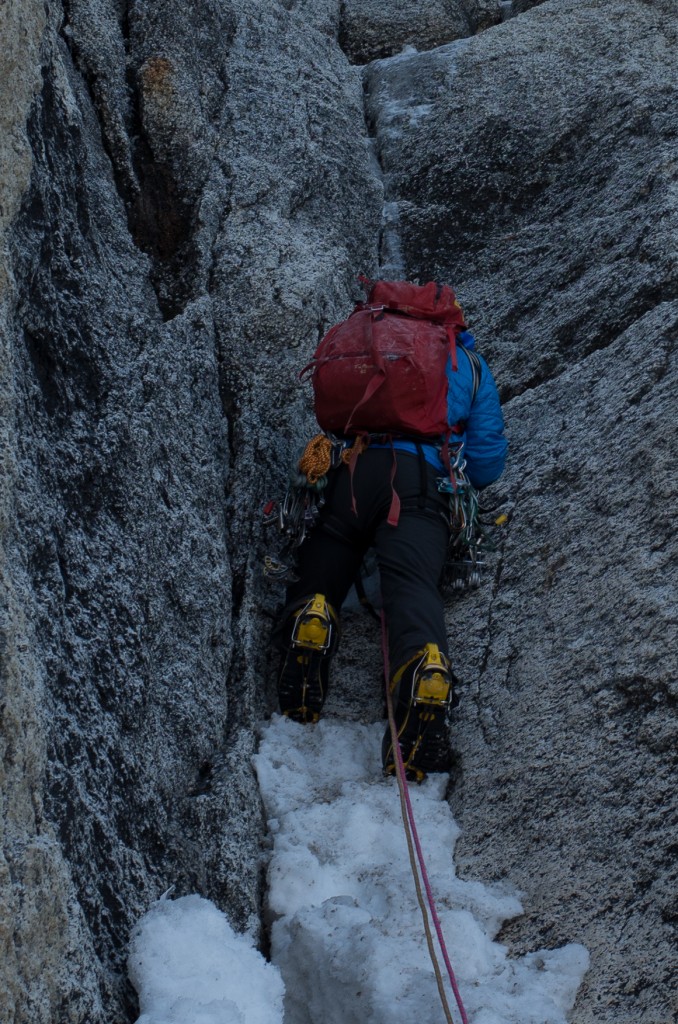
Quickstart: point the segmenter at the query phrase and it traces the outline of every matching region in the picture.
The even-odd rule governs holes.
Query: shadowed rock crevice
[[[134,107],[134,92],[124,58],[127,48],[129,6],[126,2],[120,11],[103,4],[104,19],[97,19],[93,8],[82,0],[63,0],[63,20],[60,27],[60,35],[70,51],[75,67],[82,77],[100,124],[102,145],[109,159],[119,194],[128,210],[132,207],[139,192],[139,186],[133,160],[133,140],[138,134],[140,126]],[[106,38],[116,57],[122,58],[123,68],[114,61],[106,63],[96,57],[96,47]],[[80,28],[84,21],[87,29],[81,37]]]
[[[386,5],[375,0],[342,0],[340,7],[338,35],[339,45],[353,64],[364,65],[372,61],[391,57],[408,48],[423,51],[431,50],[445,43],[483,31],[501,22],[506,15],[508,5],[499,0],[400,0],[397,4]]]
[[[614,345],[617,340],[632,326],[642,320],[645,314],[653,311],[665,304],[669,306],[678,299],[678,288],[669,285],[649,289],[632,296],[628,294],[623,317],[618,324],[611,324],[608,331],[602,331],[595,337],[587,338],[581,334],[579,326],[564,325],[554,335],[561,343],[564,350],[570,350],[572,354],[571,363],[581,364],[581,371],[584,375],[587,371],[587,358],[593,354]],[[500,384],[500,394],[503,402],[507,402],[527,391],[533,390],[552,381],[569,370],[569,365],[564,365],[559,357],[542,362],[533,377],[514,385],[509,382]],[[648,390],[660,379],[664,371],[658,368],[656,381],[648,385]],[[637,404],[644,395],[640,394],[629,400],[631,404]]]
[[[385,6],[373,0],[341,0],[339,7],[337,37],[340,46],[352,64],[366,65],[373,61],[387,59],[408,51],[430,51],[452,41],[477,34],[492,28],[540,3],[545,0],[426,0],[417,4],[412,0],[401,0],[397,5]]]
[[[204,286],[201,264],[201,208],[211,171],[221,118],[228,87],[224,66],[235,25],[229,8],[221,12],[207,10],[175,15],[173,24],[167,25],[160,10],[144,4],[116,6],[102,0],[104,16],[94,0],[70,0],[65,6],[66,19],[62,32],[87,85],[101,126],[102,139],[127,216],[129,229],[135,243],[151,260],[149,277],[166,321],[179,314]],[[182,32],[202,35],[221,51],[212,68],[196,82],[190,65],[190,46]],[[102,62],[102,54],[112,46],[118,52],[119,64]]]

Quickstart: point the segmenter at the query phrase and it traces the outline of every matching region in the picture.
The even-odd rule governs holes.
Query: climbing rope
[[[396,768],[396,777],[399,791],[401,810],[414,882],[425,931],[428,948],[446,1021],[450,1024],[454,1024],[444,987],[442,974],[436,953],[429,920],[429,912],[434,924],[441,952],[463,1024],[468,1024],[468,1020],[448,954],[426,868],[406,781],[404,765],[398,737],[389,682],[390,675],[388,651],[388,639],[385,617],[382,610],[381,619],[382,645],[388,718]],[[428,911],[423,895],[421,883],[422,879],[428,901]]]
[[[304,477],[303,486],[315,487],[324,483],[323,479],[339,461],[350,464],[368,447],[369,438],[363,434],[357,435],[351,445],[320,432],[308,441],[300,458],[297,465],[298,471]]]
[[[332,441],[324,434],[320,433],[314,436],[306,445],[298,464],[298,469],[306,478],[308,485],[313,486],[317,484],[319,480],[329,472],[332,462]]]

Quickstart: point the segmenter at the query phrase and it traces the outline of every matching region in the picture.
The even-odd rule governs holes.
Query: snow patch
[[[363,1024],[411,1024],[412,1020],[441,1020],[441,1008],[413,884],[395,781],[382,779],[379,756],[383,726],[328,720],[307,728],[276,715],[264,732],[255,762],[273,841],[268,897],[273,962],[280,968],[285,984],[285,1024]],[[517,895],[455,877],[453,854],[459,830],[444,799],[447,777],[438,775],[409,790],[444,933],[471,1024],[564,1024],[588,964],[588,952],[578,944],[510,960],[507,949],[494,940],[502,922],[522,912]]]
[[[276,715],[264,729],[256,766],[273,842],[267,903],[273,964],[267,963],[247,935],[235,934],[223,912],[197,895],[157,902],[135,927],[128,962],[130,977],[139,994],[141,1014],[136,1024],[284,1024],[406,1024],[443,1019],[414,888],[395,781],[381,777],[380,750],[383,726],[328,719],[307,728]],[[503,922],[523,909],[515,893],[456,878],[452,855],[459,832],[445,800],[447,776],[438,775],[409,790],[446,941],[471,1024],[564,1024],[588,964],[588,953],[580,944],[533,953],[514,960],[495,938]],[[451,991],[448,998],[458,1020]]]
[[[211,902],[192,894],[175,901],[165,899],[158,901],[138,923],[132,939],[128,961],[129,974],[139,996],[141,1014],[136,1024],[281,1024],[283,1017],[283,984],[278,970],[262,957],[248,936],[235,933],[225,916]]]

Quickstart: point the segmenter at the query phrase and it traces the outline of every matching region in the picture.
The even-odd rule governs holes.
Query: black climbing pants
[[[364,556],[371,545],[375,549],[380,575],[383,605],[388,629],[390,665],[392,673],[427,643],[436,643],[443,653],[448,654],[442,597],[438,588],[449,540],[449,514],[448,495],[438,493],[436,482],[440,474],[420,456],[398,450],[369,448],[357,458],[352,485],[348,466],[343,465],[331,472],[319,521],[299,549],[298,580],[287,589],[287,605],[291,608],[308,595],[322,592],[338,613],[358,573]],[[392,475],[395,459],[397,464],[393,485],[401,501],[401,511],[397,527],[387,523],[392,497]],[[351,509],[355,497],[355,512]]]

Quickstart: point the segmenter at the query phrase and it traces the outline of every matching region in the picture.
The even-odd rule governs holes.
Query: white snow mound
[[[383,727],[327,719],[314,726],[302,726],[276,715],[265,729],[255,762],[273,841],[268,897],[273,961],[280,969],[285,983],[285,1024],[407,1024],[444,1019],[414,889],[395,781],[382,779],[379,756]],[[447,776],[431,776],[422,786],[410,786],[410,795],[447,946],[471,1024],[564,1024],[588,964],[587,949],[575,944],[514,959],[494,939],[503,921],[523,911],[516,895],[456,878],[452,858],[459,830],[444,799]],[[456,1009],[451,991],[447,995],[456,1020]]]
[[[129,975],[139,995],[141,1014],[136,1024],[281,1024],[283,1016],[283,984],[278,969],[268,963],[256,949],[248,936],[235,933],[227,919],[211,902],[192,894],[174,901],[167,899],[159,900],[138,923],[132,939],[128,961]]]

